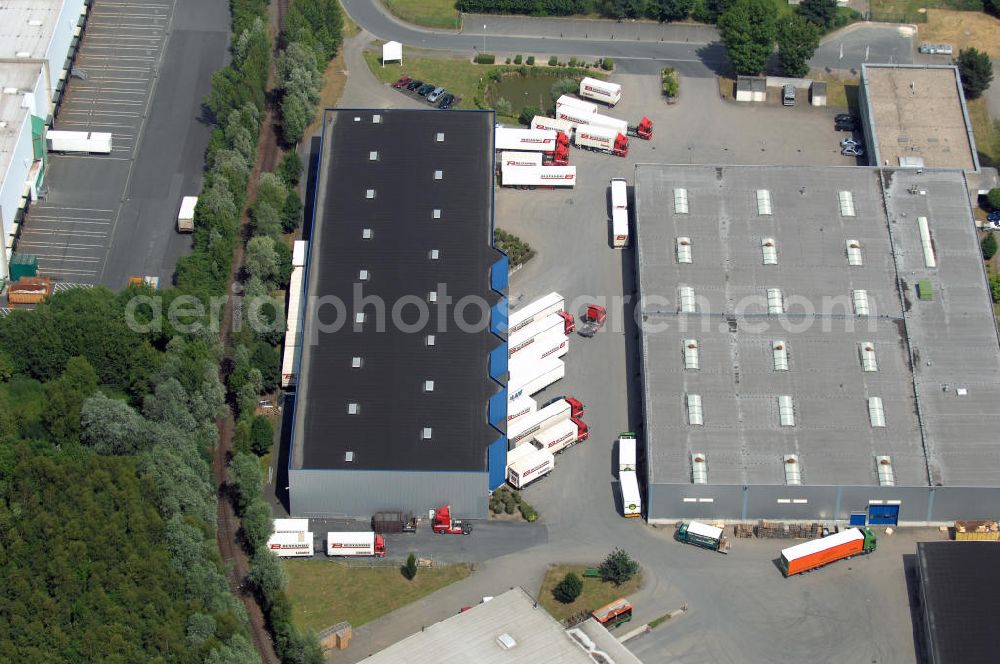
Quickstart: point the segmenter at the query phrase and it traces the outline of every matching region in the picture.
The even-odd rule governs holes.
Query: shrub
[[[523,241],[516,236],[500,229],[496,229],[495,234],[495,245],[501,250],[508,254],[510,266],[514,266],[524,264],[534,256],[534,251],[529,244]]]
[[[668,97],[676,97],[679,92],[679,83],[677,74],[675,69],[668,67],[661,70],[662,90],[663,94]]]
[[[506,98],[501,98],[496,101],[495,105],[495,109],[497,114],[505,116],[511,116],[513,113],[513,109],[512,105]]]
[[[582,580],[574,572],[568,572],[560,582],[553,588],[552,593],[555,599],[560,602],[565,604],[569,604],[576,600],[582,592],[583,586]]]
[[[560,78],[551,86],[550,94],[553,101],[558,100],[562,95],[573,94],[579,89],[579,84],[577,80],[573,78]]]
[[[410,553],[402,570],[404,577],[409,580],[413,580],[417,574],[418,569],[415,554]]]
[[[543,114],[541,109],[535,106],[527,106],[521,109],[519,117],[520,123],[530,127],[532,119],[535,117]]]
[[[532,67],[535,63],[535,56],[531,55],[528,55],[526,59],[526,64]]]
[[[508,57],[505,60],[505,64],[510,65],[512,60],[510,59],[512,58]]]
[[[480,53],[476,55],[474,62],[478,64],[495,64],[496,56],[493,54]]]
[[[577,58],[574,56],[569,59],[569,66],[572,67],[576,67],[578,63]]]
[[[269,419],[261,415],[255,415],[252,421],[250,429],[250,446],[252,451],[259,456],[265,454],[271,449],[273,438],[273,427]]]
[[[299,182],[303,171],[303,165],[298,153],[294,150],[289,150],[283,157],[276,172],[289,188],[296,186]]]
[[[612,58],[604,57],[601,63],[601,68],[606,71],[610,71],[614,69],[614,62]]]
[[[600,566],[601,580],[613,582],[618,587],[630,579],[639,571],[639,566],[637,562],[629,556],[629,554],[620,548],[616,548],[611,552]]]
[[[530,522],[535,522],[538,517],[537,511],[532,506],[527,503],[522,503],[519,505],[519,509],[525,521]]]
[[[514,58],[514,64],[519,65],[523,64],[522,63],[522,56],[521,54],[517,54]]]
[[[987,195],[987,201],[989,205],[992,210],[1000,210],[1000,188],[994,188],[990,189]]]
[[[558,57],[554,55],[549,57],[548,64],[550,66],[557,66],[558,64]]]
[[[998,247],[998,243],[994,233],[990,231],[981,242],[981,248],[984,260],[989,260],[996,254]]]

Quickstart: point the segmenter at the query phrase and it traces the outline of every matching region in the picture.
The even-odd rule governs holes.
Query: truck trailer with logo
[[[382,535],[372,532],[327,532],[327,538],[326,555],[331,556],[367,556],[384,557],[386,553],[385,541]]]
[[[535,444],[527,443],[507,452],[507,481],[516,489],[522,489],[532,482],[548,474],[554,467],[554,455],[547,450],[538,448]]]

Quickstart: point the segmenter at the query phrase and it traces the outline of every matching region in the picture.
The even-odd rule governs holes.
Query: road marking
[[[105,159],[109,160],[130,161],[130,159],[125,158],[121,158],[106,156],[74,155],[69,154],[59,155],[64,158],[89,159]]]
[[[105,212],[110,213],[115,211],[112,209],[89,208],[75,207],[67,207],[48,205],[44,204],[32,206],[36,209],[58,209],[78,211],[82,211]]]
[[[38,215],[33,215],[30,220],[30,225],[26,230],[30,230],[34,227],[33,224],[37,222],[59,222],[73,224],[87,224],[106,225],[110,223],[110,219],[97,219],[85,217],[70,217]]]

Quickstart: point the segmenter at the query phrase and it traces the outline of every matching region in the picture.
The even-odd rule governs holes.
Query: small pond
[[[513,108],[513,116],[518,116],[524,107],[532,106],[541,108],[545,114],[550,115],[554,112],[555,105],[551,95],[551,90],[554,83],[562,78],[569,78],[580,79],[580,76],[559,75],[555,73],[531,71],[527,76],[515,73],[506,76],[500,81],[491,83],[486,92],[486,100],[489,105],[494,105],[498,99],[503,98],[510,102]]]

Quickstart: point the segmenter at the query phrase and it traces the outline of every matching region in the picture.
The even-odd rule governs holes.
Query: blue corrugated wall
[[[507,444],[507,437],[503,436],[489,446],[488,458],[489,472],[489,490],[493,491],[504,483],[506,474]]]

